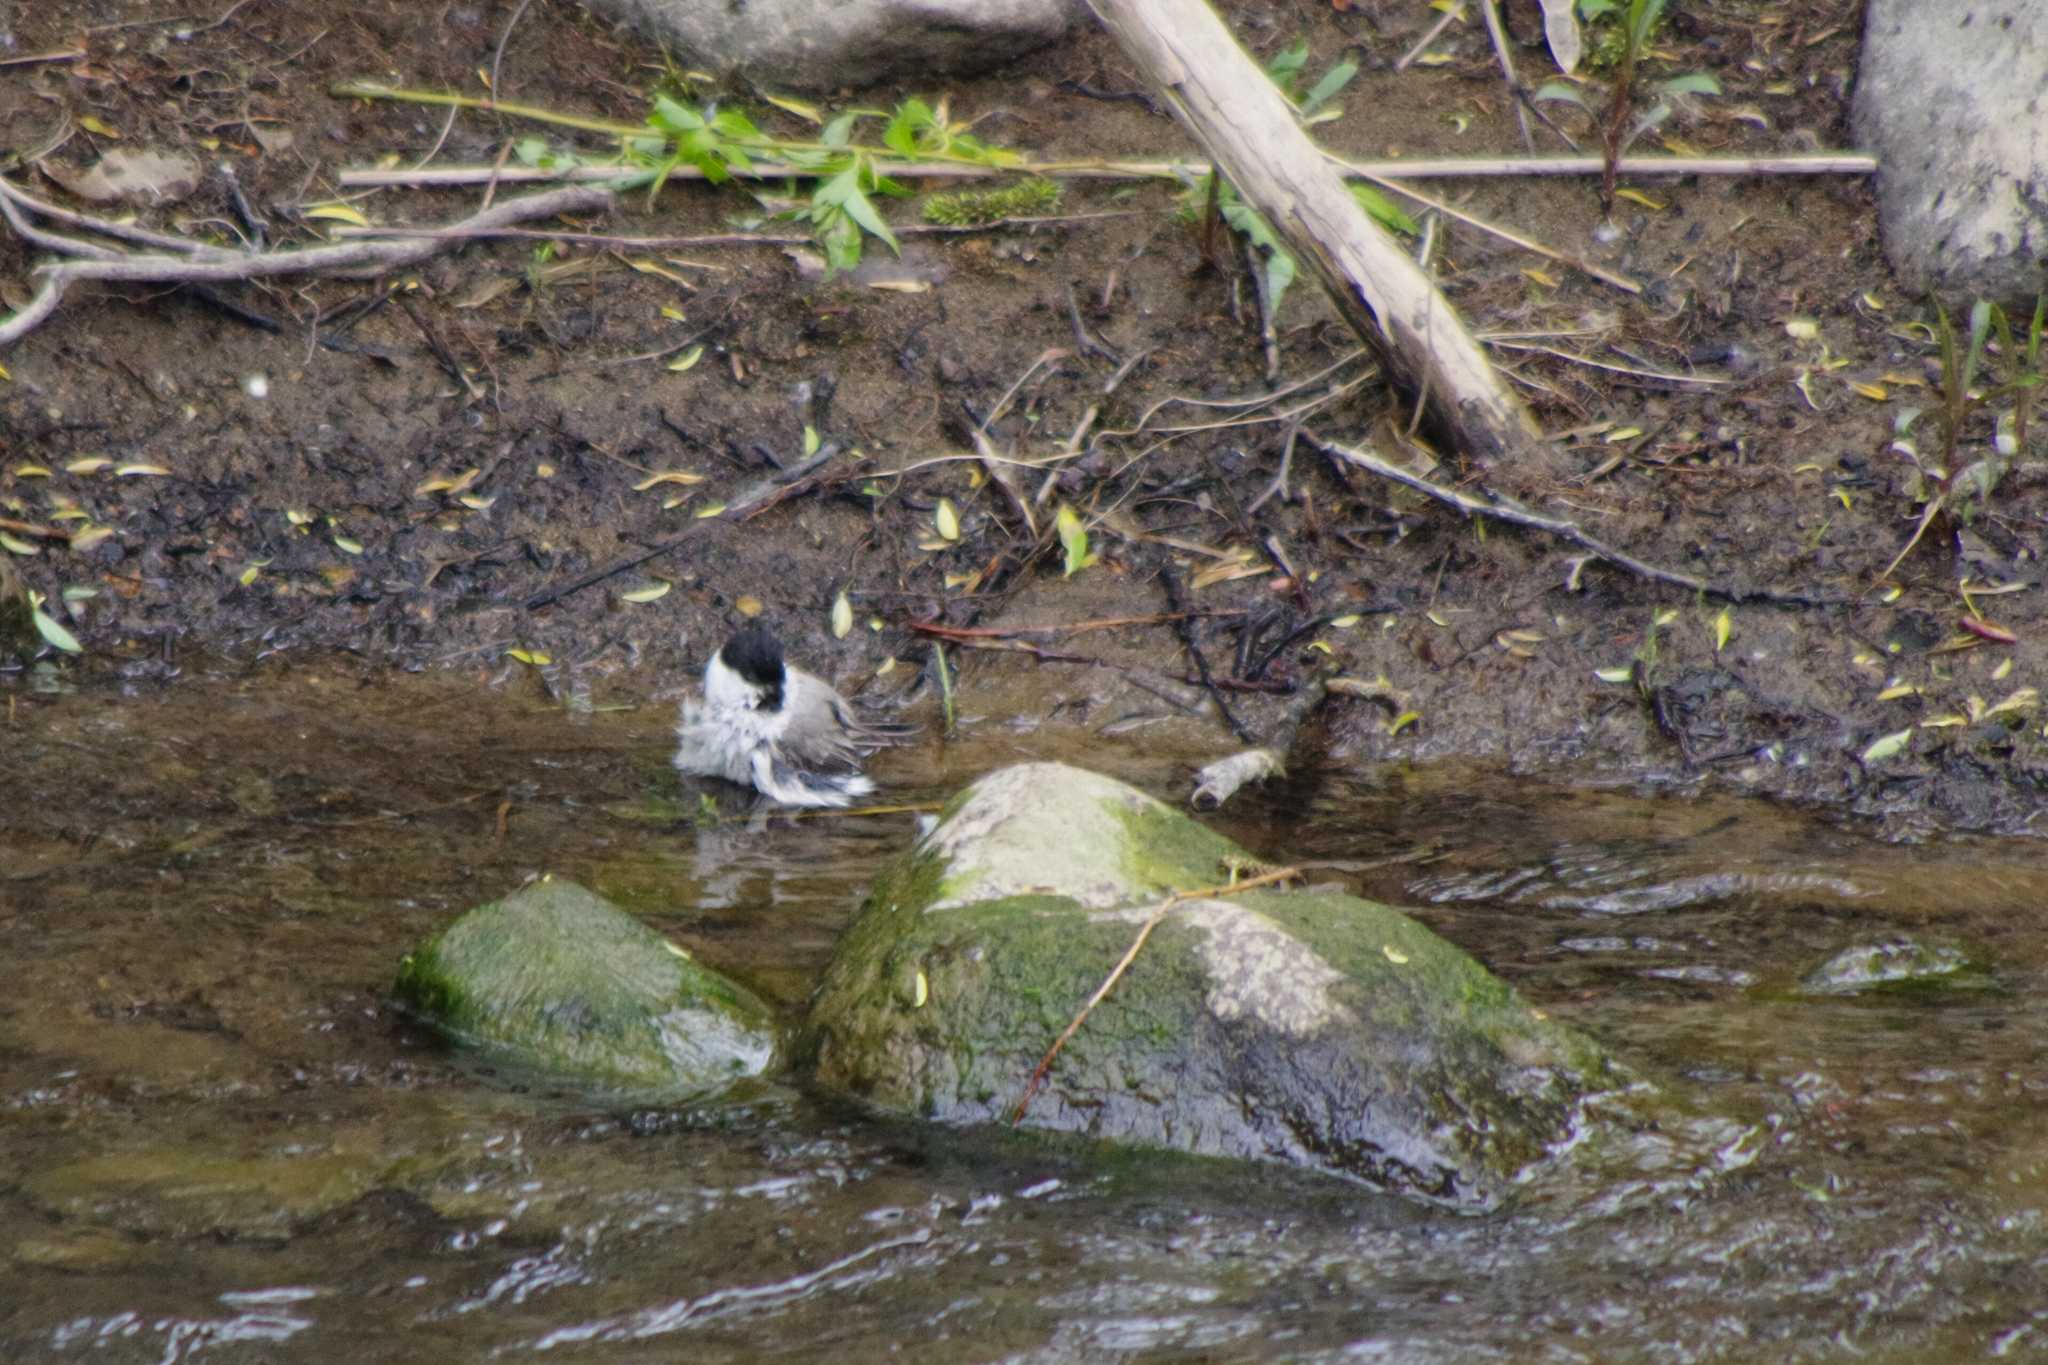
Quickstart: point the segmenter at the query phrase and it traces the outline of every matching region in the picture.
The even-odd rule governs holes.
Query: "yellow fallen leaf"
[[[669,371],[679,373],[685,372],[697,365],[703,356],[705,348],[701,343],[691,347],[666,367]]]
[[[521,648],[514,648],[507,651],[508,656],[520,662],[533,666],[546,666],[552,662],[551,658],[547,653],[536,651],[531,651]]]
[[[673,584],[665,580],[643,587],[621,593],[621,600],[630,603],[641,604],[658,600],[671,591]]]
[[[940,498],[934,513],[934,524],[940,536],[947,541],[958,541],[960,534],[960,526],[957,511],[949,498]]]
[[[79,475],[93,474],[109,467],[114,462],[104,457],[86,457],[67,463],[64,467],[67,473]]]
[[[1861,762],[1866,765],[1882,761],[1896,755],[1903,750],[1911,738],[1912,730],[1909,728],[1891,733],[1876,740],[1864,750],[1861,756]]]
[[[313,206],[305,210],[302,216],[308,219],[337,221],[360,227],[369,227],[368,219],[354,207],[344,204],[333,203]]]
[[[52,471],[44,466],[32,464],[16,465],[13,472],[17,477],[26,478],[47,478],[52,477]]]
[[[633,491],[644,491],[662,484],[671,483],[685,485],[694,485],[703,482],[705,476],[685,471],[665,471],[651,476],[633,486]]]
[[[170,476],[172,471],[160,465],[141,463],[120,465],[115,471],[116,477]]]

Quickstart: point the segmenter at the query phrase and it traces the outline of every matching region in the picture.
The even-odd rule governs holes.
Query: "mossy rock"
[[[1165,915],[1125,974],[1067,1044],[1025,1111],[1025,1124],[1201,1154],[1284,1161],[1467,1207],[1491,1207],[1529,1169],[1575,1141],[1589,1097],[1619,1088],[1626,1079],[1595,1043],[1541,1016],[1475,960],[1395,909],[1330,889],[1258,891],[1182,902]],[[949,1122],[1009,1122],[1042,1055],[1114,966],[1167,893],[1222,883],[1249,855],[1176,810],[1114,780],[1058,764],[1028,764],[983,777],[909,854],[882,875],[837,949],[809,1016],[804,1045],[822,1083],[880,1105]]]
[[[745,988],[704,966],[633,917],[575,883],[545,877],[496,902],[473,909],[402,961],[395,990],[402,1004],[458,1045],[529,1076],[586,1088],[640,1094],[677,1094],[703,1091],[769,1070],[779,1051],[771,1008]]]

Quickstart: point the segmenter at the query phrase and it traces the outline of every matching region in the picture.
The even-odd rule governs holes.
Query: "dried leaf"
[[[842,588],[835,597],[831,609],[831,630],[834,638],[843,639],[850,633],[853,623],[853,613],[847,593]]]
[[[671,591],[673,583],[665,581],[660,581],[653,584],[621,593],[621,600],[630,603],[641,604],[658,600]]]
[[[683,485],[695,485],[703,482],[705,476],[685,471],[665,471],[651,476],[634,485],[633,491],[644,491],[662,484],[671,483]]]
[[[302,217],[313,220],[329,220],[343,222],[354,226],[365,227],[369,225],[367,218],[355,208],[345,204],[332,203],[313,206],[303,211]]]

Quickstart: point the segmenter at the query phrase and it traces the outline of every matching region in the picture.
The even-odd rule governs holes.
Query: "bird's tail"
[[[780,804],[793,806],[838,808],[850,805],[855,798],[871,794],[875,789],[874,782],[859,773],[821,773],[798,769],[764,752],[754,754],[752,773],[755,788]]]

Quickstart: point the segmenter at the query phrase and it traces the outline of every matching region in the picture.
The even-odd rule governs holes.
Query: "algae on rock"
[[[776,1057],[777,1041],[772,1010],[745,988],[702,966],[641,922],[573,882],[544,878],[497,902],[473,909],[402,961],[396,989],[400,999],[454,1042],[479,1050],[495,1062],[565,1082],[611,1090],[674,1093],[702,1090],[766,1071]]]
[[[1622,1085],[1622,1075],[1594,1043],[1542,1017],[1472,958],[1392,908],[1326,888],[1196,899],[1173,908],[1122,979],[1062,1052],[1024,1120],[1031,1125],[1202,1154],[1280,1160],[1466,1206],[1489,1206],[1526,1170],[1576,1140],[1586,1098]],[[982,777],[921,842],[881,877],[841,942],[813,1003],[805,1043],[823,1083],[881,1105],[949,1122],[1005,1122],[1042,1054],[1117,961],[1163,895],[1222,882],[1248,855],[1179,812],[1114,780],[1058,764],[1025,764]]]

